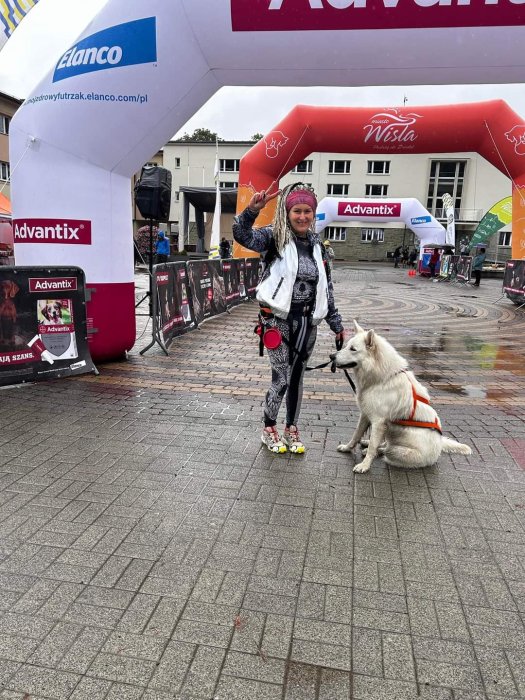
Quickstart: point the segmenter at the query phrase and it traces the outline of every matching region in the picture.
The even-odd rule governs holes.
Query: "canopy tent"
[[[203,213],[215,212],[216,200],[216,187],[199,187],[181,186],[179,189],[182,196],[182,222],[179,230],[180,242],[188,239],[189,221],[189,205],[191,204],[195,210],[195,218],[198,236],[196,252],[203,253],[205,248],[204,243],[205,233],[204,218]],[[220,192],[221,207],[222,213],[234,214],[236,212],[237,198],[237,188],[222,188]]]

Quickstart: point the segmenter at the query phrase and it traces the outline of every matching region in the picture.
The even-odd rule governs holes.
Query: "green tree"
[[[212,143],[224,141],[225,140],[219,137],[216,132],[212,132],[208,129],[204,128],[196,128],[192,135],[185,133],[180,139],[180,141],[192,141]]]
[[[264,138],[264,136],[262,133],[258,132],[257,132],[248,140],[252,141],[257,142]]]

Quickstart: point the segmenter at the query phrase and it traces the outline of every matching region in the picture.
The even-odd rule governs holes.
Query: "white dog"
[[[361,413],[357,427],[349,443],[338,445],[339,452],[351,452],[361,440],[362,445],[368,444],[361,439],[370,426],[370,437],[365,459],[354,467],[354,472],[364,473],[369,470],[373,459],[379,454],[383,455],[386,462],[391,465],[406,468],[419,468],[433,465],[440,456],[441,452],[456,453],[467,455],[472,452],[470,447],[442,436],[440,420],[435,410],[430,406],[428,391],[407,368],[407,362],[386,339],[371,330],[365,331],[354,320],[355,334],[340,351],[331,356],[337,367],[354,369],[356,383],[356,400]]]

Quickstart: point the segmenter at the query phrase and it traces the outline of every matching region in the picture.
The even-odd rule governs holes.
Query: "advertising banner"
[[[472,260],[472,256],[458,256],[458,259],[456,269],[456,280],[463,282],[468,282],[471,276]]]
[[[88,349],[84,273],[78,268],[0,267],[0,385],[6,385],[50,379],[96,371]]]
[[[156,288],[158,303],[158,328],[164,344],[167,348],[174,337],[182,334],[196,326],[191,299],[187,271],[185,262],[154,265],[154,284]]]
[[[260,263],[258,259],[254,258],[245,258],[245,281],[247,296],[251,299],[256,297],[256,289],[259,279],[259,273]]]
[[[224,282],[226,304],[228,307],[239,304],[247,298],[245,279],[245,259],[232,259],[227,261],[222,261],[222,271]]]
[[[204,320],[211,317],[226,311],[226,305],[224,281],[221,272],[221,260],[198,260],[189,262],[187,265],[188,276],[194,313],[194,317],[196,324],[200,324]]]
[[[455,222],[454,201],[451,195],[445,192],[442,197],[443,205],[445,212],[447,220],[446,237],[446,244],[453,247],[455,246]]]
[[[505,226],[511,223],[512,219],[512,197],[510,196],[499,201],[488,210],[479,223],[473,235],[469,245],[471,250],[478,244],[487,243],[493,234]]]
[[[439,272],[439,277],[441,278],[448,279],[451,275],[451,261],[452,255],[443,255],[441,258],[441,262]]]
[[[506,263],[503,281],[503,291],[514,301],[521,303],[525,300],[525,260],[508,260]]]

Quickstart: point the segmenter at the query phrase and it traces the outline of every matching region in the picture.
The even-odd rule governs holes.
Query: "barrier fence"
[[[205,320],[226,312],[231,308],[255,297],[260,269],[260,261],[255,258],[242,259],[214,260],[201,260],[160,264],[153,267],[153,283],[152,287],[153,305],[153,342],[146,350],[157,341],[165,352],[175,337],[195,328]]]
[[[503,293],[513,302],[521,306],[525,306],[525,260],[506,260],[502,289]]]
[[[0,386],[51,379],[92,372],[98,373],[92,360],[88,347],[84,272],[78,267],[17,267],[1,266],[0,271]]]

